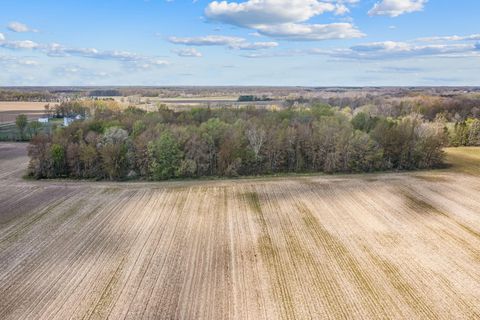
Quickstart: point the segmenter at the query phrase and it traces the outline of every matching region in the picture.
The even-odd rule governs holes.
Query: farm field
[[[169,98],[147,97],[129,96],[125,97],[121,96],[103,96],[97,98],[114,100],[124,108],[132,106],[151,112],[157,110],[159,105],[163,105],[175,111],[185,111],[194,108],[233,108],[252,107],[262,109],[267,109],[271,110],[281,108],[283,104],[284,100],[258,101],[238,101],[238,96],[225,96],[185,97]]]
[[[23,114],[27,116],[29,120],[35,120],[43,116],[45,112],[44,106],[49,103],[42,102],[4,102],[0,101],[0,123],[10,123],[15,121],[16,116]],[[54,104],[50,103],[53,107]]]
[[[0,143],[0,319],[347,319],[472,319],[480,317],[480,184],[479,172],[480,148],[447,149],[451,169],[425,172],[360,175],[317,176],[208,181],[179,181],[163,183],[129,182],[124,183],[57,181],[29,181],[20,179],[28,162],[25,144]]]
[[[43,102],[32,102],[22,101],[20,102],[0,101],[0,111],[30,111],[28,110],[35,111],[44,111],[44,106],[49,103]],[[50,105],[55,105],[52,103],[50,103]]]

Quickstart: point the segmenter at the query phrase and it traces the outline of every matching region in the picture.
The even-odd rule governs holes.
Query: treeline
[[[94,90],[91,90],[88,94],[88,96],[95,97],[105,97],[122,96],[122,94],[119,90],[113,89],[98,89]]]
[[[51,101],[55,99],[55,95],[48,92],[40,91],[26,91],[8,90],[2,89],[0,92],[0,101],[12,101],[17,102],[21,101],[42,102],[46,102]]]
[[[238,97],[238,102],[247,102],[264,101],[272,101],[272,99],[266,96],[262,96],[248,95],[242,95]]]
[[[480,117],[480,95],[476,94],[447,96],[434,96],[422,94],[417,94],[410,96],[407,91],[398,96],[394,95],[375,96],[367,93],[364,97],[331,97],[327,99],[318,98],[307,100],[300,98],[293,100],[287,100],[285,105],[290,106],[296,102],[301,103],[322,103],[343,108],[349,108],[355,111],[362,111],[374,115],[389,117],[402,117],[414,113],[420,114],[427,120],[434,121],[438,114],[450,122],[458,122],[465,121],[469,118],[476,118]]]
[[[90,116],[89,120],[75,122],[66,128],[57,128],[51,135],[39,134],[32,139],[29,148],[30,163],[29,168],[30,175],[36,178],[56,178],[60,177],[119,180],[130,178],[161,180],[180,177],[231,176],[297,172],[370,172],[382,170],[409,170],[436,167],[442,165],[442,147],[446,142],[446,136],[443,126],[437,123],[428,123],[413,115],[395,120],[379,117],[372,118],[364,113],[352,118],[337,109],[322,105],[316,105],[309,108],[298,110],[271,111],[251,109],[231,110],[194,109],[190,111],[176,112],[164,108],[148,113],[132,107],[124,111],[105,109]]]
[[[452,125],[451,124],[449,144],[454,147],[463,146],[480,146],[480,119],[469,118],[465,121],[457,122]]]
[[[97,112],[100,118],[105,111],[108,115],[112,115],[112,112],[120,112],[120,107],[117,102],[111,99],[92,99],[90,100],[75,100],[61,103],[57,105],[45,107],[46,111],[50,116],[58,118],[80,116],[84,118],[91,115],[94,116]]]

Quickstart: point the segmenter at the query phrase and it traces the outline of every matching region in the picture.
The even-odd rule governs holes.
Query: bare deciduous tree
[[[255,158],[258,159],[262,147],[265,141],[266,136],[266,132],[262,129],[260,129],[255,126],[252,126],[246,130],[246,136],[249,142],[249,146],[253,151],[255,155]]]

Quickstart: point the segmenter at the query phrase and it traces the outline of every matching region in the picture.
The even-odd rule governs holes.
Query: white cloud
[[[208,35],[201,37],[187,37],[183,38],[177,37],[170,37],[168,40],[172,43],[176,44],[180,44],[192,46],[225,46],[231,49],[248,50],[253,50],[273,48],[278,46],[278,42],[248,42],[245,38],[227,36],[217,35]]]
[[[354,59],[367,59],[374,60],[417,57],[421,56],[426,57],[432,56],[453,57],[479,57],[478,51],[480,46],[480,34],[472,34],[461,36],[456,35],[448,36],[437,36],[424,38],[420,38],[405,42],[400,42],[390,41],[367,43],[354,46],[347,49],[340,49],[326,50],[322,49],[317,51],[318,54],[323,54],[338,57]]]
[[[389,66],[385,66],[378,69],[370,70],[366,72],[375,73],[399,73],[412,74],[416,74],[425,70],[424,68],[416,67],[407,67]]]
[[[205,10],[205,14],[209,19],[239,26],[248,27],[265,24],[278,24],[305,21],[317,15],[327,12],[333,12],[336,8],[334,4],[312,0],[251,0],[242,3],[222,1],[220,2],[214,1],[209,4]]]
[[[475,58],[480,57],[480,42],[453,43],[446,41],[439,43],[425,43],[418,40],[403,42],[390,41],[366,43],[353,46],[346,48],[318,48],[290,50],[267,52],[261,52],[243,55],[243,57],[252,58],[260,58],[283,57],[307,55],[321,55],[336,59],[349,60],[379,61],[388,60],[408,59],[422,57]],[[457,39],[456,35],[455,37],[435,37],[435,39],[441,38],[445,40]],[[474,39],[473,35],[472,36],[457,37],[463,39]]]
[[[210,20],[255,30],[260,34],[276,38],[281,38],[287,40],[317,40],[351,38],[357,38],[364,35],[352,24],[348,23],[318,24],[309,24],[305,22],[316,16],[329,12],[340,15],[350,12],[346,4],[352,4],[358,2],[357,0],[326,0],[322,1],[314,0],[250,0],[242,3],[234,2],[220,1],[214,1],[209,4],[205,10],[205,16]]]
[[[142,59],[126,61],[125,66],[129,69],[136,71],[137,70],[151,70],[156,68],[163,67],[170,65],[171,64],[167,61],[161,59],[149,58],[144,58]]]
[[[92,80],[96,80],[100,78],[106,78],[110,76],[108,72],[95,70],[83,67],[78,65],[72,64],[65,64],[67,65],[62,65],[55,67],[52,71],[53,75],[68,78],[77,78],[91,82]]]
[[[31,67],[39,65],[38,61],[33,60],[27,57],[2,56],[0,54],[0,64],[5,64],[6,67],[11,67],[15,65],[20,66],[26,66]]]
[[[335,10],[335,14],[338,15],[343,15],[350,12],[350,11],[347,6],[340,4],[336,6]]]
[[[377,15],[383,15],[392,17],[396,17],[406,13],[410,13],[420,11],[422,11],[424,7],[428,0],[382,0],[381,2],[377,2],[374,7],[367,13],[372,16]]]
[[[169,62],[155,57],[144,56],[134,53],[126,51],[112,50],[103,51],[93,48],[75,48],[67,47],[57,43],[47,44],[41,44],[28,40],[22,40],[18,41],[0,41],[0,47],[16,50],[34,50],[42,52],[51,57],[64,57],[73,56],[101,60],[106,60],[122,62],[129,68],[146,69],[165,66],[169,64]]]
[[[182,49],[177,49],[172,51],[181,57],[202,57],[202,53],[197,50],[194,48],[186,48]]]
[[[253,50],[266,49],[278,47],[278,43],[276,42],[252,42],[254,43],[242,42],[244,43],[240,43],[232,45],[231,48],[235,49],[246,50]]]
[[[266,52],[255,52],[241,55],[243,56],[241,57],[250,58],[275,58],[288,57],[299,56],[308,54],[306,51],[302,50],[288,50],[286,51]]]
[[[313,24],[302,24],[288,23],[290,24],[270,25],[258,26],[258,30],[261,34],[277,38],[292,40],[302,40],[309,41],[335,39],[342,39],[359,38],[365,35],[361,32],[350,23]]]
[[[215,35],[207,35],[209,36],[197,37],[187,37],[183,38],[175,37],[171,37],[168,39],[171,43],[178,44],[190,45],[205,46],[220,46],[224,45],[228,46],[235,43],[240,43],[246,40],[243,38],[227,36]]]
[[[18,22],[12,22],[6,27],[11,31],[19,33],[32,32],[38,32],[38,30],[30,28],[30,27],[25,24]]]
[[[35,66],[39,64],[38,61],[27,59],[25,60],[21,59],[23,60],[19,60],[18,63],[22,65],[29,66]]]
[[[37,43],[29,40],[18,40],[14,41],[4,41],[0,42],[0,47],[2,47],[12,49],[36,49],[40,47],[41,46]]]
[[[123,62],[129,64],[129,67],[137,67],[140,69],[145,69],[169,65],[168,61],[163,60],[155,57],[149,57],[126,51],[113,50],[101,51],[94,48],[69,48],[56,43],[44,46],[42,46],[41,50],[51,57],[57,57],[74,56],[102,60],[106,60]]]
[[[423,56],[443,56],[448,57],[469,56],[475,51],[475,44],[437,44],[423,45],[412,43],[388,41],[384,42],[380,42],[370,43],[353,46],[348,49],[340,49],[323,52],[323,54],[327,54],[333,57],[364,60],[377,60],[390,59],[409,58]]]
[[[0,34],[0,42],[3,41],[5,41],[5,37],[1,32]]]
[[[480,40],[480,34],[471,34],[473,35],[461,36],[454,35],[452,36],[440,36],[432,37],[420,38],[416,40],[418,41],[428,42],[447,41],[475,41]]]

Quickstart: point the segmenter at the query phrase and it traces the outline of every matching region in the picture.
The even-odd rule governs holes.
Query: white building
[[[74,118],[64,117],[63,125],[66,127],[70,125],[75,119]]]

